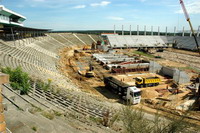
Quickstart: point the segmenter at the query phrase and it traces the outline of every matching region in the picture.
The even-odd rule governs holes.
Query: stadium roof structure
[[[15,33],[27,32],[31,33],[29,32],[48,32],[52,30],[50,29],[41,29],[26,27],[3,27],[5,28],[0,28],[0,31],[3,31],[5,33],[10,33],[14,32]]]
[[[0,5],[0,24],[2,24],[6,26],[23,26],[23,23],[26,19],[27,18],[17,13],[6,8],[2,5]]]
[[[46,33],[52,31],[49,29],[40,29],[25,27],[19,27],[15,26],[17,27],[8,27],[0,28],[0,34],[3,34],[3,36],[1,36],[1,39],[9,41],[14,41],[20,38],[22,39],[23,38],[31,37],[44,36],[45,34]]]

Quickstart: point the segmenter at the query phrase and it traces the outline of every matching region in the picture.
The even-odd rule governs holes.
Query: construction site
[[[156,32],[152,25],[149,31],[145,25],[144,30],[140,30],[140,26],[136,24],[137,30],[132,30],[130,24],[130,31],[124,29],[122,24],[122,30],[116,30],[115,24],[113,29],[110,34],[105,31],[54,31],[47,29],[41,29],[24,27],[22,22],[26,20],[26,17],[1,6],[0,14],[4,16],[0,18],[0,88],[1,92],[0,97],[0,132],[5,133],[80,133],[113,133],[117,132],[122,133],[126,132],[129,133],[156,133],[160,130],[149,130],[156,127],[161,129],[165,133],[174,131],[164,129],[170,127],[176,127],[183,129],[175,132],[200,132],[200,49],[199,45],[200,41],[200,26],[197,30],[193,29],[188,13],[182,0],[180,2],[190,27],[189,33],[184,29],[177,32],[174,26],[174,32],[165,30],[161,31],[159,26]],[[147,119],[149,129],[145,130],[145,124]],[[5,19],[8,24],[1,23],[1,19]],[[163,122],[157,124],[155,120]],[[130,121],[126,124],[126,119]]]
[[[178,50],[178,53],[173,53],[171,48],[167,49],[162,49],[162,52],[158,52],[152,53],[150,57],[146,56],[142,56],[134,53],[138,49],[117,49],[106,52],[99,50],[91,48],[85,46],[84,48],[75,49],[69,53],[63,52],[66,54],[60,56],[64,58],[62,59],[67,61],[62,69],[64,73],[68,73],[80,86],[84,91],[95,94],[103,98],[106,98],[112,101],[123,103],[124,101],[119,98],[121,97],[111,96],[107,96],[112,92],[104,87],[104,78],[110,76],[116,79],[120,82],[126,83],[131,86],[136,86],[141,89],[141,100],[142,104],[153,107],[163,108],[171,110],[181,111],[190,109],[192,105],[192,110],[198,110],[199,106],[198,100],[199,94],[198,90],[199,90],[198,80],[199,76],[198,67],[196,71],[191,69],[190,67],[196,67],[194,66],[189,66],[186,64],[192,64],[197,61],[198,61],[198,56],[198,52],[195,57],[187,54],[183,54],[189,58],[181,57],[183,58],[170,59],[170,56],[174,56],[172,54],[176,54],[177,56],[182,55],[183,50]],[[136,80],[142,78],[143,82],[139,83]],[[149,79],[148,83],[144,82]],[[157,58],[158,54],[161,57]],[[159,50],[154,49],[155,52]],[[194,58],[197,58],[195,62]],[[188,59],[193,58],[193,60]],[[85,84],[87,86],[82,86]],[[71,57],[69,58],[70,53]],[[170,52],[171,54],[167,54]],[[188,62],[184,61],[188,60]]]

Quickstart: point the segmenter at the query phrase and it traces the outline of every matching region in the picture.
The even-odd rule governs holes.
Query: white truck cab
[[[130,87],[129,88],[128,86],[127,91],[126,99],[130,101],[130,104],[136,104],[140,103],[141,99],[141,90],[138,88],[134,86]]]

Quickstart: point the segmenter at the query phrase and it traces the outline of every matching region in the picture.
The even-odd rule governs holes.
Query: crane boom
[[[195,34],[192,24],[190,20],[190,19],[189,15],[187,11],[184,3],[183,0],[180,0],[180,3],[182,7],[183,11],[185,15],[185,17],[189,24],[192,32],[192,34],[195,40],[197,49],[199,53],[200,56],[200,50],[199,46],[196,35]]]
[[[183,11],[185,15],[186,20],[189,21],[190,21],[190,18],[185,6],[183,0],[180,0],[180,3],[182,7]]]

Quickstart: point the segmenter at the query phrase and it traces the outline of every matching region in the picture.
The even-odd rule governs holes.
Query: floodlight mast
[[[197,49],[199,53],[200,56],[200,50],[199,46],[196,35],[195,34],[193,27],[191,23],[189,15],[187,11],[184,3],[183,0],[180,0],[180,3],[182,7],[183,11],[185,15],[185,17],[189,24],[192,32],[192,34],[195,40]]]

